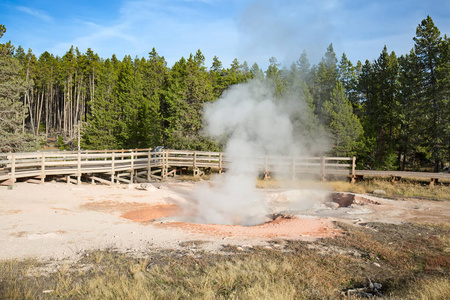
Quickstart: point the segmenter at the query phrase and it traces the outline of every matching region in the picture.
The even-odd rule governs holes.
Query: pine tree
[[[264,73],[260,68],[257,63],[254,63],[251,68],[250,70],[251,76],[253,79],[257,79],[260,80],[264,79]]]
[[[355,115],[360,115],[361,105],[359,102],[357,91],[357,84],[356,69],[351,62],[347,57],[345,53],[343,53],[339,65],[339,79],[343,86],[345,90],[346,96],[352,104]]]
[[[275,91],[275,95],[276,97],[280,97],[285,91],[284,92],[285,87],[285,84],[281,70],[279,68],[281,64],[279,63],[275,57],[271,57],[269,60],[269,64],[268,68],[266,72],[266,79],[268,79],[274,87]]]
[[[442,88],[440,84],[440,79],[437,74],[442,62],[442,40],[438,29],[429,15],[428,17],[421,22],[417,28],[414,47],[418,60],[421,69],[420,78],[422,92],[421,99],[423,105],[424,129],[427,131],[428,141],[434,165],[434,172],[439,171],[444,154],[444,147],[445,128],[447,124],[444,123],[445,117],[442,115],[445,109],[445,97],[441,97],[442,93]]]
[[[397,96],[398,84],[398,64],[396,56],[393,51],[390,55],[385,47],[377,60],[371,65],[367,60],[361,71],[359,86],[360,91],[364,96],[362,119],[366,140],[372,142],[369,146],[372,150],[372,157],[373,161],[371,167],[392,169],[395,165],[399,163],[399,159],[397,146],[399,118],[399,108]]]
[[[355,154],[351,151],[356,147],[356,142],[363,131],[360,123],[353,111],[352,105],[345,95],[345,90],[340,82],[339,82],[331,92],[330,99],[325,101],[323,106],[327,124],[331,134],[332,146],[333,147],[331,153],[337,156],[347,156]]]
[[[307,56],[307,52],[304,50],[296,63],[299,71],[300,76],[308,85],[309,81],[309,74],[311,65]]]
[[[169,106],[168,113],[165,119],[168,125],[165,131],[165,146],[177,149],[204,150],[217,150],[217,145],[201,135],[202,129],[202,116],[204,103],[212,101],[214,98],[211,81],[207,72],[203,65],[204,61],[195,59],[202,56],[198,55],[194,56],[191,54],[188,60],[183,58],[175,64],[172,70],[168,90],[166,94],[166,100]]]
[[[22,125],[26,115],[26,110],[19,99],[24,93],[26,89],[26,85],[21,78],[20,74],[21,70],[18,60],[13,57],[14,48],[9,41],[7,44],[0,44],[0,152],[9,152],[28,151],[36,149],[38,145],[37,140],[35,137],[25,132]],[[5,26],[0,24],[0,39],[6,30]]]
[[[326,117],[323,108],[324,103],[330,98],[331,93],[335,87],[339,80],[339,76],[338,71],[336,54],[334,52],[332,44],[330,44],[327,49],[326,53],[317,67],[313,67],[310,72],[311,76],[310,84],[309,85],[311,93],[313,97],[316,110],[315,114],[316,113],[322,121]]]
[[[158,55],[154,47],[149,54],[149,60],[141,65],[142,70],[138,71],[143,74],[143,94],[144,98],[139,108],[139,125],[141,134],[139,138],[139,147],[154,147],[162,144],[162,137],[164,125],[162,111],[164,108],[165,92],[167,88],[169,73],[166,62],[164,57]]]
[[[417,155],[422,156],[421,151],[423,143],[424,145],[423,135],[421,132],[420,120],[417,116],[421,115],[419,107],[420,101],[420,85],[416,75],[420,73],[417,57],[413,49],[410,53],[399,58],[399,117],[400,124],[398,141],[400,161],[400,166],[401,170],[406,170],[408,161],[411,168],[419,168],[420,164],[417,160]]]
[[[119,116],[119,109],[115,92],[118,76],[118,65],[113,64],[111,60],[107,59],[104,63],[100,65],[94,101],[90,102],[90,112],[88,119],[87,127],[84,128],[82,140],[82,147],[86,149],[119,149],[123,147],[117,139],[117,124]]]

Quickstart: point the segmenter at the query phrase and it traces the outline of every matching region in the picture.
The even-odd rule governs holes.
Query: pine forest
[[[324,131],[332,145],[328,154],[336,156],[357,156],[358,168],[388,170],[415,170],[442,171],[450,161],[450,41],[446,34],[442,35],[429,16],[417,26],[414,46],[410,52],[399,56],[385,46],[376,60],[352,63],[345,54],[338,56],[330,43],[319,64],[310,64],[307,53],[300,50],[299,59],[288,66],[281,66],[275,57],[271,58],[267,70],[261,69],[257,63],[239,62],[237,58],[228,66],[224,66],[218,57],[214,56],[211,66],[205,66],[205,58],[201,51],[182,57],[172,66],[168,66],[164,57],[153,48],[146,57],[100,58],[90,47],[84,54],[73,46],[61,57],[45,52],[37,56],[31,51],[1,40],[0,49],[0,152],[31,151],[48,147],[52,141],[60,150],[76,150],[80,131],[82,149],[118,149],[149,148],[162,145],[167,148],[178,149],[222,151],[223,145],[202,135],[202,117],[204,105],[219,98],[230,86],[252,80],[263,80],[272,87],[275,98],[292,95],[308,104],[302,113],[306,118],[311,135],[316,131]],[[0,24],[0,38],[7,31],[6,27]]]

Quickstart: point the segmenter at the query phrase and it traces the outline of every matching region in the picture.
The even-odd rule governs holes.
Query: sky
[[[442,36],[450,34],[450,1],[446,0],[261,0],[112,0],[105,1],[89,0],[0,0],[0,24],[5,24],[7,31],[0,42],[11,41],[14,46],[20,45],[26,50],[31,48],[36,57],[46,51],[61,57],[73,46],[84,52],[90,48],[102,58],[110,58],[114,53],[120,60],[126,55],[133,57],[147,57],[153,46],[160,56],[164,56],[170,67],[182,57],[187,57],[200,49],[206,58],[206,66],[210,68],[214,55],[228,68],[235,57],[241,64],[245,61],[251,66],[256,63],[265,70],[271,57],[275,57],[280,64],[289,67],[305,50],[312,65],[317,64],[323,56],[331,42],[339,60],[343,53],[356,65],[356,61],[376,60],[386,44],[389,52],[394,51],[398,56],[409,53],[414,45],[413,37],[420,22],[430,15]]]

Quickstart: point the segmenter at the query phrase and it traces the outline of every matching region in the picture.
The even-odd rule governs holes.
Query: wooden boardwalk
[[[220,173],[227,169],[229,162],[224,154],[220,152],[186,151],[165,149],[159,152],[154,152],[150,149],[134,149],[132,150],[97,151],[68,152],[64,151],[23,153],[10,153],[0,154],[0,184],[11,185],[19,179],[35,183],[44,182],[47,177],[52,177],[72,183],[80,184],[83,178],[105,184],[147,182],[153,179],[163,180],[168,176],[172,176],[187,169],[191,169],[196,177],[213,169]],[[339,157],[299,157],[277,156],[262,156],[258,157],[246,158],[246,163],[254,164],[265,178],[273,174],[278,177],[291,178],[297,178],[311,176],[325,180],[327,176],[333,175],[350,177],[353,181],[364,176],[387,176],[397,180],[402,177],[413,178],[428,178],[432,184],[441,179],[450,179],[450,173],[437,173],[357,170],[355,158]]]

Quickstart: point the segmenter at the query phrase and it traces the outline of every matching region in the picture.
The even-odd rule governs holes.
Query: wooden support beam
[[[151,153],[152,153],[150,149],[148,150],[147,161],[147,180],[150,181],[151,177]]]
[[[115,152],[112,152],[111,169],[111,180],[110,180],[112,184],[116,183],[114,182],[115,170]]]
[[[11,155],[11,173],[10,180],[14,183],[16,181],[15,170],[16,166],[15,161],[15,155],[13,152]]]
[[[132,150],[130,150],[131,152],[131,161],[130,176],[130,183],[133,183],[134,171],[134,152],[133,154]]]
[[[321,159],[321,171],[322,181],[326,181],[325,162],[325,157],[322,156]]]
[[[103,184],[109,185],[113,185],[115,183],[111,183],[111,181],[100,178],[92,175],[84,174],[83,173],[83,177],[84,177],[93,181],[95,181],[99,182]]]
[[[28,179],[24,182],[29,183],[38,184],[42,184],[42,180],[38,180],[33,178],[30,178]]]
[[[165,174],[164,173],[164,178],[172,174],[176,173],[177,169],[176,168],[171,171]]]
[[[14,184],[14,181],[11,179],[7,179],[9,180],[6,180],[2,182],[0,182],[0,185],[3,186],[10,186]]]
[[[355,178],[356,176],[356,157],[354,157],[356,156],[352,157],[352,168],[351,175],[352,179]],[[354,183],[353,180],[352,181],[352,183]]]
[[[124,173],[121,174],[116,174],[118,175],[114,178],[118,181],[116,182],[124,182],[129,184],[131,183],[130,180],[119,177],[122,175],[124,175]]]
[[[80,185],[81,183],[81,153],[82,152],[78,151],[77,158],[77,185]]]
[[[44,183],[45,181],[45,153],[42,153],[41,160],[41,182]]]

